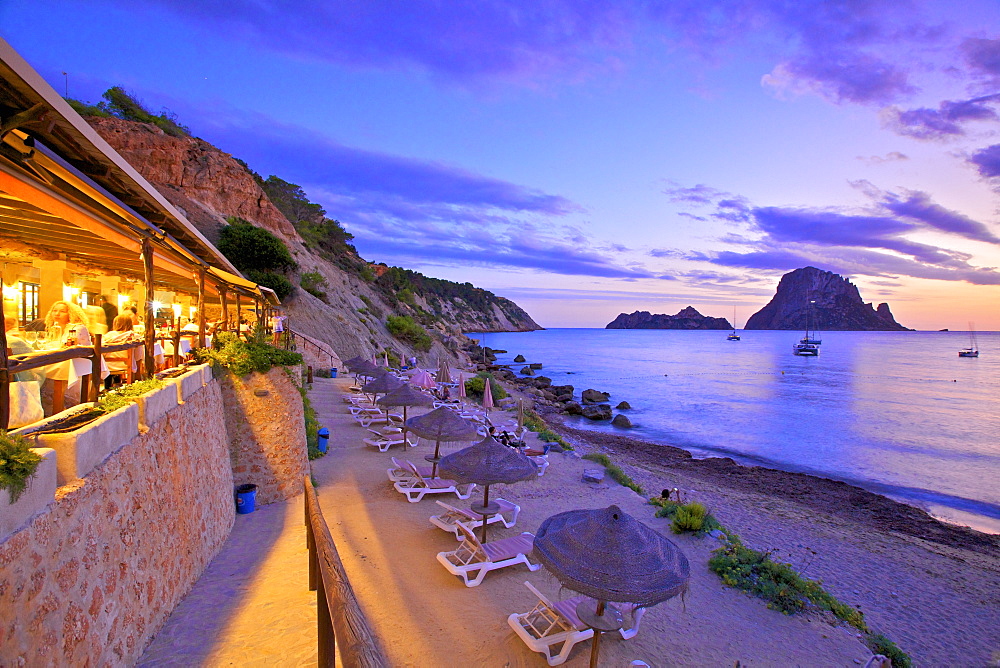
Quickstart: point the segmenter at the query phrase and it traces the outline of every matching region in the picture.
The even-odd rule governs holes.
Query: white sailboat
[[[733,332],[727,336],[727,340],[732,341],[738,341],[742,339],[738,333],[737,335],[736,326],[736,307],[734,304]]]
[[[793,345],[793,354],[800,356],[819,356],[819,345],[823,342],[818,337],[817,333],[812,332],[812,310],[815,300],[810,300],[807,315],[807,326],[805,334],[799,342]]]
[[[970,333],[970,345],[968,348],[962,349],[958,352],[958,356],[961,357],[977,358],[979,356],[978,345],[973,324],[969,323]]]

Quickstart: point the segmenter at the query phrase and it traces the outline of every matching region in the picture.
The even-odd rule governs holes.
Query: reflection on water
[[[538,332],[485,334],[485,345],[510,351],[497,361],[510,363],[517,354],[546,365],[542,373],[558,384],[573,384],[578,392],[590,387],[612,393],[612,405],[623,399],[632,405],[633,436],[683,447],[700,456],[731,456],[739,460],[842,479],[929,509],[940,517],[996,531],[1000,529],[1000,395],[1000,333],[979,333],[981,358],[958,358],[957,351],[967,345],[968,336],[960,332],[824,332],[821,356],[814,358],[790,354],[799,332],[748,331],[739,342],[726,341],[726,332],[641,330],[555,329]],[[580,427],[603,430],[615,428],[582,420]]]

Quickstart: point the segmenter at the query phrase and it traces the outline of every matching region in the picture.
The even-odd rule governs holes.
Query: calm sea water
[[[497,362],[512,362],[517,353],[545,365],[541,373],[557,384],[573,384],[577,394],[588,387],[612,393],[612,406],[625,399],[634,407],[627,413],[636,426],[628,435],[685,448],[697,456],[730,456],[740,462],[809,473],[845,481],[923,508],[943,519],[1000,534],[1000,332],[978,333],[980,358],[959,358],[956,351],[969,345],[969,334],[958,332],[823,332],[820,357],[795,357],[790,350],[801,332],[743,331],[741,342],[728,342],[724,331],[552,329],[538,332],[469,334],[490,347],[509,350]],[[574,426],[601,431],[617,431],[615,427],[582,419]]]

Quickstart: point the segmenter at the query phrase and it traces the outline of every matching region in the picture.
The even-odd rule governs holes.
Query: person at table
[[[110,374],[105,378],[105,388],[110,389],[125,382],[135,354],[135,348],[103,355]],[[112,328],[104,338],[102,343],[109,346],[134,342],[139,340],[134,331],[132,320],[128,315],[117,315],[113,321]]]
[[[16,317],[8,314],[4,314],[4,322],[7,346],[10,350],[12,355],[19,355],[28,354],[35,352],[29,343],[17,334],[17,321]],[[14,374],[14,381],[20,381],[43,380],[43,376],[31,370]]]
[[[90,333],[86,325],[87,315],[80,306],[66,301],[55,301],[51,307],[45,319],[47,330],[58,325],[61,329],[61,345],[83,345],[88,346],[92,345]]]
[[[118,314],[118,309],[115,305],[108,301],[106,295],[100,295],[96,301],[97,305],[100,306],[105,313],[105,322],[109,330],[114,330],[114,321]]]

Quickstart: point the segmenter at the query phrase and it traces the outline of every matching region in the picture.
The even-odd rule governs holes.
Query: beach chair
[[[593,630],[585,625],[576,614],[576,607],[583,601],[594,600],[580,594],[562,601],[552,602],[527,581],[525,585],[538,599],[538,603],[527,613],[512,613],[508,618],[508,624],[530,649],[545,655],[548,665],[553,666],[562,664],[567,660],[574,644],[593,637]],[[629,604],[615,603],[616,607],[624,613],[625,625],[619,632],[626,641],[636,635],[645,609]]]
[[[407,461],[407,465],[413,474],[411,478],[394,482],[394,488],[407,497],[408,502],[413,503],[419,502],[425,495],[430,494],[453,493],[460,499],[464,500],[469,498],[476,485],[472,482],[462,486],[454,480],[437,478],[429,478],[422,476],[411,462]]]
[[[355,421],[363,427],[367,429],[374,424],[381,424],[393,426],[402,426],[403,420],[401,415],[389,413],[376,413],[366,412],[355,415]]]
[[[402,433],[396,434],[384,434],[374,430],[368,429],[372,436],[363,440],[364,444],[379,448],[379,452],[386,452],[392,445],[408,445],[413,448],[418,444],[415,440],[411,440],[412,436],[408,433],[405,442]]]
[[[437,559],[449,573],[461,577],[468,588],[478,586],[488,572],[522,563],[532,572],[541,568],[541,564],[532,564],[527,556],[532,550],[534,535],[527,532],[513,537],[482,543],[477,539],[471,530],[461,523],[456,523],[457,529],[461,532],[463,540],[461,544],[456,550],[437,553]]]
[[[445,511],[429,518],[430,523],[445,531],[453,533],[459,541],[463,540],[463,535],[456,525],[460,523],[471,530],[482,526],[482,515],[475,514],[470,510],[457,508],[439,500],[435,502],[442,507]],[[496,498],[492,500],[497,503],[502,510],[498,513],[488,517],[487,524],[501,523],[507,528],[512,528],[515,524],[520,511],[519,506],[501,498]]]
[[[394,467],[387,469],[387,473],[388,477],[391,482],[397,482],[403,480],[412,479],[415,477],[413,472],[407,465],[402,463],[394,457],[390,457]],[[415,466],[418,476],[425,478],[430,478],[433,471],[433,466]]]

